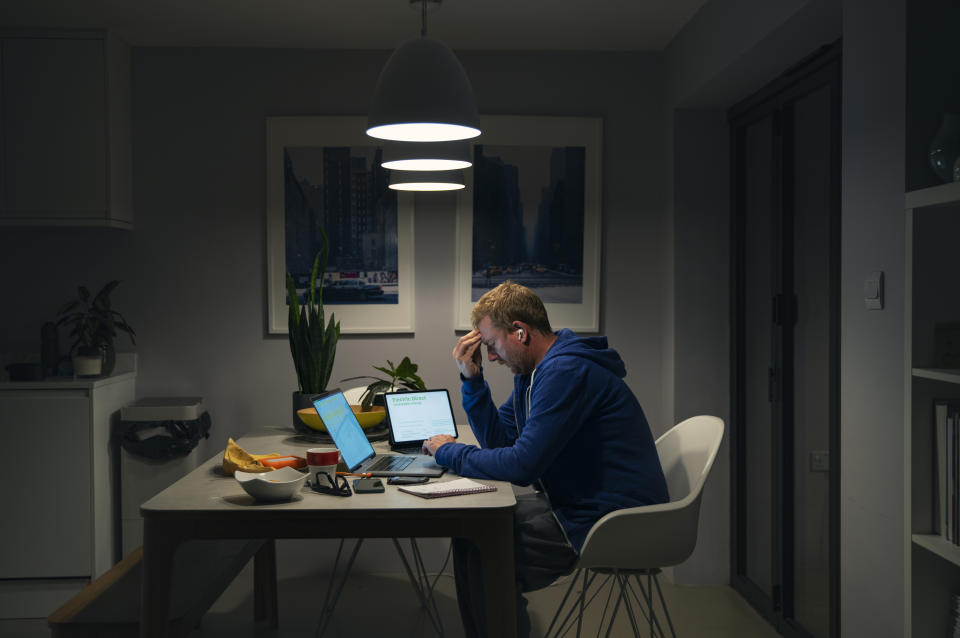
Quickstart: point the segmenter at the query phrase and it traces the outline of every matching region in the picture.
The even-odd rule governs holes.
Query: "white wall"
[[[903,513],[904,323],[904,235],[905,3],[900,1],[845,0],[843,7],[843,140],[841,331],[841,622],[843,635],[904,636],[904,518]],[[876,269],[885,272],[885,308],[881,311],[866,311],[861,297],[865,274]]]
[[[4,306],[17,309],[0,317],[0,352],[37,352],[40,326],[81,282],[93,288],[114,277],[124,280],[113,299],[138,332],[139,395],[204,395],[214,422],[211,450],[219,449],[227,438],[265,424],[289,422],[289,395],[297,386],[285,336],[265,335],[265,117],[271,115],[364,114],[386,53],[208,49],[134,49],[134,181],[136,228],[131,232],[68,229],[4,229],[0,235],[0,269],[21,274],[4,282]],[[462,55],[483,113],[603,116],[604,120],[602,330],[627,361],[628,381],[642,402],[655,429],[662,430],[660,396],[660,243],[657,236],[663,223],[663,169],[658,150],[662,138],[660,69],[656,56],[637,54],[467,54]],[[440,194],[419,197],[415,224],[416,330],[412,336],[342,336],[333,379],[373,372],[370,366],[408,354],[421,365],[421,374],[430,385],[458,387],[450,354],[455,339],[452,314],[454,247],[453,196]],[[506,399],[509,375],[490,374],[499,396]]]
[[[286,337],[265,334],[265,116],[364,114],[387,52],[138,48],[133,51],[133,137],[135,228],[132,232],[82,229],[1,229],[0,236],[3,312],[0,316],[0,352],[38,352],[40,327],[81,283],[95,288],[112,278],[122,279],[113,302],[137,330],[138,396],[203,396],[214,423],[204,456],[222,449],[227,439],[265,425],[288,425],[296,381]],[[604,119],[601,329],[626,361],[628,382],[643,405],[655,434],[665,430],[661,389],[663,264],[661,236],[666,220],[663,152],[669,133],[663,121],[661,63],[658,55],[627,53],[466,53],[460,55],[474,86],[480,112],[494,114],[600,116]],[[453,344],[454,197],[442,194],[417,197],[415,223],[416,327],[412,336],[342,336],[332,379],[374,372],[371,365],[411,355],[428,385],[450,387],[458,404],[458,381],[450,357]],[[488,374],[496,398],[505,400],[510,388],[509,373],[499,369]]]
[[[730,232],[728,146],[729,135],[725,110],[679,109],[674,112],[674,252],[673,271],[675,308],[673,357],[675,377],[673,402],[674,420],[678,422],[699,414],[713,414],[725,420],[727,431],[704,490],[700,519],[701,524],[697,547],[691,559],[674,569],[674,581],[684,583],[721,584],[729,582],[730,522],[730,412],[729,399],[730,339],[729,242]]]

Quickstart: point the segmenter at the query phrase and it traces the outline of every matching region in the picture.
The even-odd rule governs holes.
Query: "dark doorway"
[[[785,636],[839,637],[839,392],[840,154],[840,43],[823,48],[730,111],[732,162],[732,420],[732,585]]]

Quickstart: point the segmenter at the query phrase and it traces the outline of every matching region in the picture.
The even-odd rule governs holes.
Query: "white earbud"
[[[522,342],[524,332],[523,329],[518,329],[517,335],[518,341],[520,341]]]

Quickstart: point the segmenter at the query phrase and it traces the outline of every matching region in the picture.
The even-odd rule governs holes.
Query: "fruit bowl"
[[[361,405],[350,405],[361,427],[365,430],[380,424],[384,419],[386,415],[384,406],[374,406],[367,412],[362,411]],[[311,407],[297,410],[297,414],[301,421],[314,430],[321,432],[326,432],[326,429],[315,408]]]
[[[246,492],[258,500],[269,501],[274,501],[290,499],[304,484],[307,475],[290,467],[285,467],[268,472],[252,473],[237,471],[234,476]]]

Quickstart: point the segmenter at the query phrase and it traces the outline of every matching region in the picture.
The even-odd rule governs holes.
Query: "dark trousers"
[[[514,517],[515,530],[515,562],[517,597],[517,638],[528,638],[530,631],[530,620],[526,608],[527,602],[521,593],[546,587],[559,577],[570,572],[577,559],[577,552],[570,546],[543,493],[517,494],[517,506]],[[483,638],[487,636],[485,620],[482,576],[479,552],[474,544],[462,539],[453,539],[454,568],[458,602],[466,638]]]

